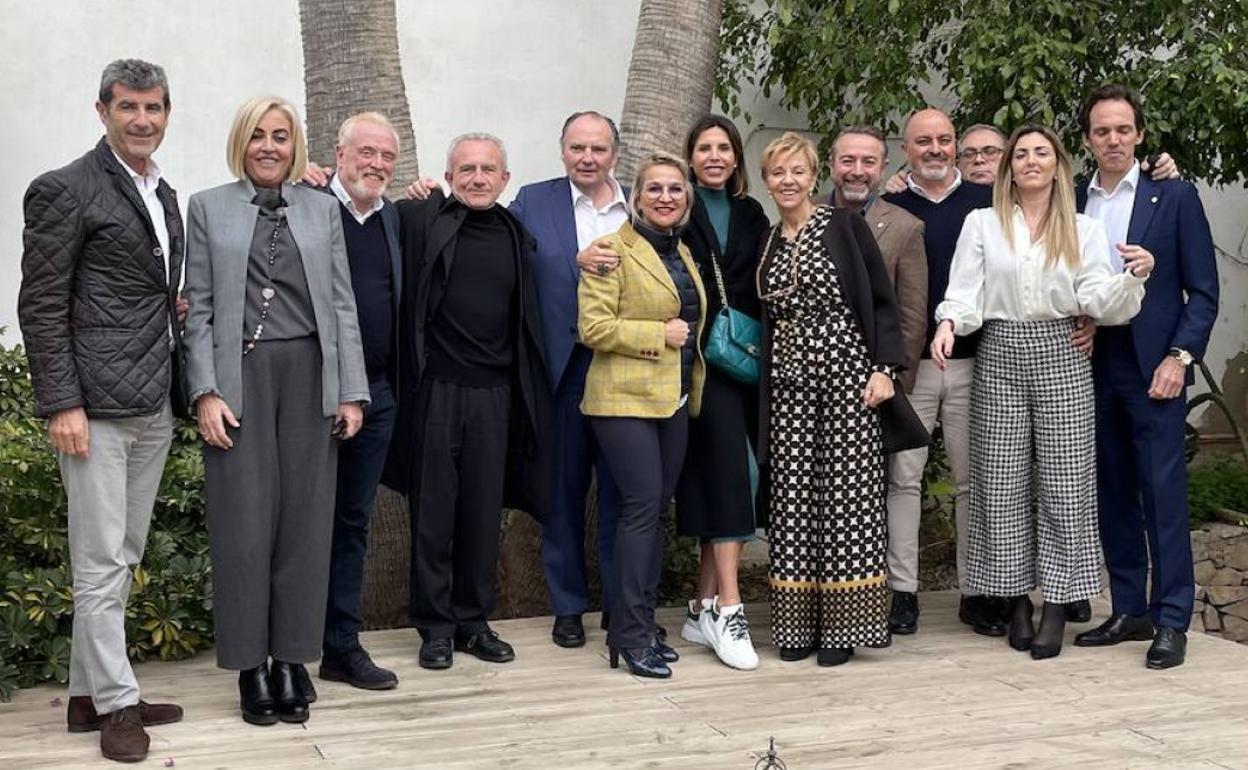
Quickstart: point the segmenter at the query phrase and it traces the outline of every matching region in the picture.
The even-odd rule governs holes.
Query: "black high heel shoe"
[[[623,658],[629,670],[633,675],[654,678],[670,678],[672,673],[667,664],[652,647],[643,648],[639,650],[633,650],[611,647],[609,654],[609,662],[612,669],[619,668],[619,657]]]
[[[1033,620],[1034,606],[1028,595],[1023,595],[1014,598],[1008,632],[1008,643],[1014,649],[1020,651],[1026,651],[1032,648],[1035,632]]]
[[[239,672],[238,682],[240,697],[240,709],[243,720],[250,724],[264,726],[275,724],[278,720],[275,703],[269,687],[269,674],[267,663],[254,668],[245,670]]]
[[[660,636],[656,636],[650,648],[665,662],[670,664],[676,662],[680,659],[679,653],[673,648],[665,643]]]
[[[1030,649],[1030,653],[1033,659],[1038,660],[1055,657],[1060,654],[1063,642],[1066,619],[1066,608],[1064,604],[1055,604],[1046,602],[1043,606],[1040,625]]]
[[[309,714],[308,703],[299,687],[291,664],[274,660],[270,672],[270,685],[276,705],[277,716],[281,721],[289,723],[301,723],[307,721]]]

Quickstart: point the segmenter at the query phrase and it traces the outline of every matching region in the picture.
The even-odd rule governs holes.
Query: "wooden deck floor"
[[[1003,640],[978,637],[956,621],[953,593],[924,594],[920,634],[897,639],[891,650],[860,651],[847,666],[822,670],[812,661],[781,663],[767,642],[765,607],[751,612],[763,662],[757,672],[736,672],[719,665],[709,651],[676,642],[684,655],[670,681],[643,680],[607,668],[601,632],[594,628],[586,648],[565,651],[550,644],[548,618],[499,622],[495,628],[518,648],[518,661],[497,666],[459,655],[452,671],[430,672],[417,667],[415,632],[407,630],[368,633],[366,643],[378,661],[398,671],[402,684],[392,692],[370,693],[317,680],[320,697],[306,726],[249,727],[238,719],[234,675],[215,669],[211,654],[177,664],[149,663],[137,669],[148,700],[174,699],[187,709],[185,722],[151,729],[152,749],[146,765],[185,768],[354,767],[485,768],[753,768],[773,735],[787,768],[1072,767],[1125,768],[1248,768],[1248,647],[1193,633],[1186,666],[1164,672],[1145,670],[1143,642],[1095,651],[1068,645],[1058,659],[1037,662],[1008,648]],[[96,734],[68,734],[64,728],[64,689],[45,687],[18,693],[12,703],[0,705],[0,768],[117,767],[99,756]],[[675,633],[680,612],[667,609],[662,618]]]

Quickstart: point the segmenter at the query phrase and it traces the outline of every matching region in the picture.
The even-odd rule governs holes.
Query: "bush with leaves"
[[[56,459],[47,438],[45,422],[32,416],[33,397],[22,347],[0,347],[0,700],[8,700],[13,690],[45,682],[67,682],[73,605],[66,518],[67,506]],[[153,515],[149,540],[142,565],[136,568],[126,619],[128,653],[132,659],[178,659],[192,655],[212,642],[211,599],[206,535],[203,524],[202,463],[193,427],[180,423],[177,427]]]

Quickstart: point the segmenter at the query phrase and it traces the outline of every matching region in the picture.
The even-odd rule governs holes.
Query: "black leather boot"
[[[291,723],[301,723],[307,721],[309,714],[308,703],[296,680],[292,664],[274,660],[270,672],[269,685],[276,704],[277,715],[281,721]]]
[[[244,721],[250,724],[263,726],[275,724],[278,720],[275,701],[270,691],[268,665],[264,664],[254,668],[240,671],[238,679],[241,715]]]
[[[1015,650],[1026,651],[1032,647],[1035,631],[1033,620],[1034,606],[1028,594],[1013,598],[1008,634],[1009,645]]]
[[[1037,660],[1055,657],[1060,654],[1063,642],[1066,619],[1066,605],[1046,602],[1043,606],[1040,624],[1030,648],[1030,653],[1033,659]]]

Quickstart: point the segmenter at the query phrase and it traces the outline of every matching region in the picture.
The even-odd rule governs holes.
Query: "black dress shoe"
[[[1092,615],[1091,605],[1089,600],[1079,600],[1081,601],[1072,602],[1065,604],[1065,613],[1067,622],[1082,623],[1090,622]]]
[[[452,639],[448,638],[431,638],[423,640],[419,654],[419,664],[422,668],[439,670],[451,668],[453,661]]]
[[[1115,645],[1125,641],[1148,641],[1154,638],[1154,628],[1149,616],[1132,616],[1124,614],[1114,614],[1097,627],[1077,635],[1074,642],[1076,646],[1090,647]]]
[[[1066,604],[1053,604],[1046,602],[1043,606],[1040,625],[1030,647],[1031,656],[1035,661],[1059,656],[1063,644],[1066,618]]]
[[[456,635],[455,642],[455,649],[469,653],[481,660],[489,662],[502,663],[513,661],[515,657],[514,650],[511,645],[500,639],[497,633],[487,627],[485,630],[465,636]]]
[[[1009,601],[1000,597],[979,596],[965,596],[960,597],[958,617],[964,623],[970,625],[977,634],[994,637],[1005,636],[1008,627],[1011,605]]]
[[[309,673],[304,664],[291,664],[292,669],[296,685],[308,704],[316,703],[317,698],[317,693]]]
[[[779,647],[779,655],[781,660],[787,662],[793,662],[803,660],[809,657],[814,651],[814,647]]]
[[[619,668],[619,658],[623,658],[631,674],[651,678],[671,678],[672,672],[667,664],[652,647],[643,648],[639,650],[633,650],[611,647],[609,654],[609,664],[612,669]]]
[[[669,646],[656,635],[652,643],[651,648],[663,660],[668,664],[676,662],[680,659],[679,653],[673,648]]]
[[[910,592],[894,591],[892,595],[892,601],[890,613],[888,620],[888,628],[892,634],[908,635],[916,633],[919,614],[917,594]]]
[[[1167,627],[1158,627],[1155,637],[1146,655],[1146,666],[1151,669],[1166,669],[1180,665],[1185,661],[1186,639],[1185,632]]]
[[[289,723],[301,723],[307,721],[309,714],[308,703],[298,686],[292,664],[274,660],[270,670],[269,685],[276,704],[277,715],[281,721]]]
[[[238,679],[240,698],[240,709],[243,720],[249,724],[265,726],[275,724],[278,720],[275,701],[271,693],[269,683],[269,675],[267,663],[254,668],[240,671]]]
[[[1008,633],[1008,643],[1014,650],[1026,651],[1031,648],[1035,635],[1035,630],[1033,621],[1034,607],[1028,595],[1022,595],[1013,600],[1011,616]]]
[[[585,646],[586,637],[581,615],[562,615],[555,618],[552,634],[552,640],[558,646],[566,648],[575,648]]]
[[[393,672],[377,666],[366,651],[361,647],[357,646],[344,655],[325,654],[322,658],[318,674],[322,680],[344,682],[354,687],[369,690],[386,690],[395,688],[398,683],[397,677]]]
[[[821,648],[817,654],[817,662],[819,666],[828,667],[836,666],[846,663],[852,656],[853,652],[852,648],[844,648],[835,647],[831,648]]]

